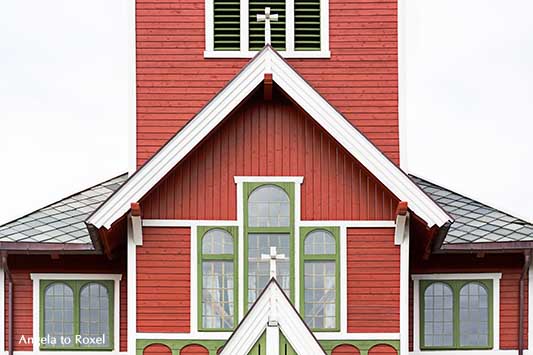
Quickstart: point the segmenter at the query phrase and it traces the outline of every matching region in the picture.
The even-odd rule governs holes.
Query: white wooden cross
[[[284,254],[277,254],[277,249],[275,246],[271,246],[273,247],[270,247],[270,254],[262,254],[261,257],[262,260],[269,260],[270,262],[270,278],[277,278],[277,268],[276,266],[277,260],[287,260],[287,259]]]
[[[271,26],[270,22],[273,21],[278,21],[278,14],[271,14],[270,11],[270,7],[265,7],[265,13],[263,14],[257,14],[257,21],[260,22],[265,22],[265,45],[270,45],[271,43]]]

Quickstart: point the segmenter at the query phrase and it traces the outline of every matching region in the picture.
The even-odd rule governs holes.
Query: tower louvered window
[[[320,18],[320,0],[295,0],[294,6],[295,10],[295,50],[300,51],[317,51],[321,49],[320,41],[321,43]]]
[[[214,0],[214,49],[218,51],[236,51],[240,50],[240,0]]]
[[[277,20],[271,20],[271,45],[285,57],[329,57],[328,24],[328,0],[206,0],[206,25],[207,31],[206,56],[211,57],[250,57],[263,48],[265,43],[265,22],[257,20],[257,15],[265,14],[265,8],[269,7],[271,14],[278,16]]]
[[[279,51],[284,51],[286,48],[286,5],[285,0],[249,0],[249,46],[250,50],[255,51],[262,49],[265,43],[265,23],[257,21],[257,14],[263,14],[266,7],[270,7],[273,14],[278,14],[278,21],[272,22],[271,25],[272,47]]]

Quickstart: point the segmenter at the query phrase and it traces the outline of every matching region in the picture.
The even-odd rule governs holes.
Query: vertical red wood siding
[[[246,59],[204,59],[205,41],[205,1],[191,0],[136,0],[137,84],[137,161],[139,166],[182,127],[250,60]],[[364,0],[329,0],[331,59],[289,59],[290,63],[328,100],[395,162],[399,162],[398,123],[397,0],[368,1]]]
[[[265,102],[255,97],[229,118],[188,157],[173,170],[141,203],[144,218],[205,219],[236,219],[236,187],[233,176],[305,176],[302,187],[301,218],[307,220],[392,220],[398,201],[386,188],[373,177],[330,136],[310,118],[291,103],[281,99],[274,102]]]
[[[26,339],[33,336],[33,283],[29,276],[29,272],[26,271],[12,270],[12,274],[14,285],[13,308],[14,306],[14,323],[13,327],[14,339],[13,343],[15,351],[32,351],[34,346],[31,344],[18,343],[23,335]],[[8,282],[6,276],[5,283],[5,350],[8,350],[8,319],[9,315],[8,300]]]
[[[61,256],[59,260],[53,260],[48,256],[40,256],[10,255],[8,260],[14,283],[14,351],[33,351],[33,344],[18,343],[22,335],[27,338],[34,336],[33,331],[33,282],[30,275],[32,273],[111,273],[115,274],[122,273],[122,279],[120,283],[120,347],[121,351],[127,351],[127,281],[125,259],[110,261],[102,256]],[[6,276],[5,283],[5,348],[7,351],[8,341],[8,282]]]
[[[143,228],[143,246],[137,249],[137,332],[188,332],[190,327],[190,284],[191,280],[190,269],[190,228]]]
[[[365,333],[392,333],[399,332],[400,280],[400,247],[394,245],[394,229],[390,228],[365,229],[349,228],[347,232],[347,275],[348,303],[347,308],[348,332]]]
[[[518,346],[519,320],[519,280],[522,267],[523,257],[515,255],[498,255],[490,254],[482,258],[476,258],[475,255],[433,255],[428,262],[420,262],[415,265],[412,272],[416,274],[431,273],[502,273],[502,277],[500,281],[500,349],[505,350],[511,349],[516,350]],[[526,274],[525,283],[525,296],[524,341],[525,347],[527,350],[528,338],[528,278]],[[410,345],[412,350],[413,308],[413,290],[411,285],[410,292]]]

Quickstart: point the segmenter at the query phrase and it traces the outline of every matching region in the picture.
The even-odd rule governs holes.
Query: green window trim
[[[305,261],[334,261],[336,274],[335,281],[336,285],[335,306],[335,310],[336,324],[335,328],[312,328],[311,330],[315,332],[336,332],[340,331],[340,279],[340,228],[332,226],[328,227],[301,227],[300,230],[300,298],[300,313],[304,318],[305,312]],[[305,255],[305,240],[311,232],[323,230],[330,232],[335,239],[335,254],[319,254]]]
[[[420,304],[419,308],[420,324],[420,350],[484,350],[493,349],[494,335],[494,310],[493,306],[494,298],[494,287],[493,280],[487,279],[472,279],[468,280],[420,280],[419,295]],[[437,283],[442,283],[450,287],[452,291],[453,301],[453,346],[425,346],[425,292],[428,287]],[[460,292],[463,287],[471,283],[479,284],[486,289],[488,297],[488,346],[460,346]]]
[[[207,332],[230,332],[234,330],[238,323],[238,226],[199,226],[197,230],[197,239],[198,263],[197,267],[198,289],[198,316],[198,331]],[[234,321],[233,328],[229,329],[225,328],[209,328],[203,327],[203,301],[203,270],[202,265],[204,261],[233,261],[233,279]],[[233,242],[233,254],[212,254],[204,255],[202,249],[204,237],[208,231],[218,229],[226,231],[232,236]]]
[[[290,293],[289,297],[292,302],[296,301],[294,289],[295,285],[294,279],[295,275],[294,258],[294,241],[295,209],[294,198],[295,190],[293,182],[245,182],[243,185],[243,207],[244,229],[244,301],[243,299],[245,312],[249,309],[248,298],[248,271],[249,267],[248,258],[248,249],[249,247],[248,234],[288,234],[290,243]],[[256,189],[266,185],[271,185],[276,186],[284,190],[287,194],[289,198],[290,208],[290,220],[289,227],[250,227],[248,224],[248,200],[252,192]]]
[[[63,284],[68,286],[73,292],[73,311],[74,336],[81,334],[80,329],[80,295],[81,291],[86,284],[96,283],[106,288],[108,293],[108,302],[109,308],[108,312],[109,328],[109,345],[104,347],[87,346],[83,346],[74,341],[72,346],[62,346],[40,345],[39,350],[50,350],[61,351],[65,350],[94,351],[112,351],[114,347],[114,280],[40,280],[39,285],[39,315],[40,337],[43,338],[47,336],[44,334],[45,322],[44,316],[45,298],[45,292],[48,287],[55,284]]]

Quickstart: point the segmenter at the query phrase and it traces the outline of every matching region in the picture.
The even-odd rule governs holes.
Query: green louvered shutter
[[[265,31],[265,22],[257,22],[257,14],[264,14],[266,6],[271,8],[271,14],[278,14],[278,21],[271,21],[271,34],[272,46],[277,50],[282,51],[286,50],[286,10],[285,0],[249,0],[249,12],[250,16],[249,21],[249,50],[259,50],[263,48],[265,43],[264,33]]]
[[[295,8],[295,50],[300,51],[317,51],[321,49],[320,36],[321,38],[320,23],[320,0],[295,0],[294,6]]]
[[[240,51],[240,0],[214,0],[214,49],[217,51]]]

